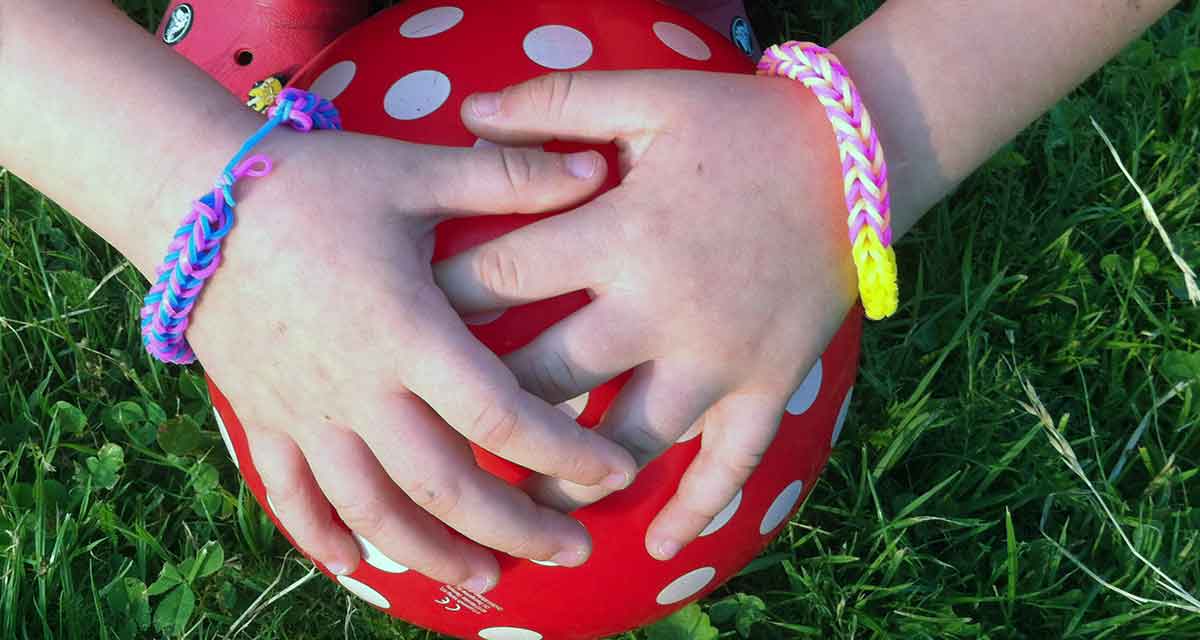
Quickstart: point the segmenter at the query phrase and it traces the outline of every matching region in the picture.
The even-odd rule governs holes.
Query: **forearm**
[[[832,46],[855,79],[880,133],[889,164],[894,228],[902,235],[930,208],[1009,140],[1128,44],[1173,6],[1177,0],[1071,0],[1060,2],[1037,0],[893,0]]]
[[[255,115],[243,108],[217,84],[129,20],[105,0],[58,0],[51,2],[0,0],[0,110],[5,116],[0,135],[0,164],[29,181],[126,254],[145,273],[152,268],[189,202],[213,181],[241,139],[258,124]]]

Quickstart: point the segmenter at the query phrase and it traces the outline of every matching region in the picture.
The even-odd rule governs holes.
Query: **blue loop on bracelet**
[[[281,93],[266,122],[240,148],[221,173],[213,190],[193,203],[193,208],[174,234],[155,284],[144,298],[141,327],[144,346],[151,355],[167,363],[188,364],[196,359],[184,335],[188,325],[188,315],[192,310],[206,281],[220,264],[222,241],[230,232],[236,221],[233,187],[243,177],[261,177],[270,173],[270,160],[263,155],[244,161],[252,149],[281,124],[287,123],[298,131],[307,132],[315,128],[340,130],[340,116],[332,104],[316,95],[294,89],[288,89]]]

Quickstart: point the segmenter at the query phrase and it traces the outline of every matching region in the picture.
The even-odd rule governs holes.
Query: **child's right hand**
[[[476,466],[468,440],[504,458],[546,474],[587,485],[628,486],[637,470],[631,455],[612,442],[582,428],[558,410],[520,389],[512,372],[471,336],[434,282],[430,265],[436,223],[451,216],[552,210],[578,203],[601,186],[606,165],[594,152],[573,158],[520,149],[473,150],[429,147],[340,132],[297,133],[280,130],[255,151],[269,154],[277,166],[268,178],[242,180],[237,186],[238,222],[224,245],[224,262],[199,301],[188,336],[199,358],[230,400],[245,427],[253,457],[281,523],[304,551],[335,573],[350,573],[360,561],[359,547],[333,514],[390,558],[432,578],[483,592],[497,584],[498,564],[484,548],[452,536],[442,522],[482,545],[522,557],[578,566],[589,556],[590,538],[579,522],[543,506]],[[202,188],[191,175],[171,181],[181,190]],[[161,251],[168,237],[147,239]]]
[[[345,522],[389,557],[433,578],[483,591],[497,582],[498,564],[480,544],[518,556],[577,565],[587,557],[591,542],[580,523],[541,506],[476,466],[467,440],[540,472],[590,485],[630,483],[637,467],[629,453],[520,389],[513,373],[471,336],[433,282],[430,261],[435,225],[450,215],[558,209],[583,200],[601,185],[605,172],[597,156],[589,158],[596,171],[582,179],[571,176],[563,158],[538,152],[433,148],[332,131],[302,135],[282,129],[258,147],[277,162],[272,176],[238,182],[238,222],[224,244],[225,260],[198,302],[188,336],[193,348],[229,399],[247,429],[252,454],[283,525],[302,549],[334,572],[351,572],[362,558],[353,538],[334,518],[332,506]],[[112,3],[0,1],[0,111],[11,125],[0,130],[0,163],[49,195],[119,250],[151,277],[190,202],[206,190],[235,150],[264,122],[198,69],[130,21]],[[475,542],[453,537],[443,523]]]

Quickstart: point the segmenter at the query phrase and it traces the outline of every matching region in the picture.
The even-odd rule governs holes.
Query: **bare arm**
[[[929,209],[997,150],[1167,12],[1178,0],[1069,0],[1049,3],[1042,0],[892,0],[832,46],[854,77],[880,131],[890,166],[896,231],[904,234]]]
[[[846,212],[834,139],[825,114],[812,93],[790,80],[658,70],[548,76],[504,90],[486,116],[465,107],[463,117],[475,133],[492,140],[529,143],[554,138],[618,141],[622,150],[623,183],[592,206],[523,229],[444,263],[439,280],[459,308],[476,313],[584,288],[594,292],[592,325],[564,323],[507,358],[521,378],[553,399],[573,397],[590,388],[595,371],[601,381],[642,362],[598,427],[648,460],[689,432],[702,431],[701,451],[646,534],[646,550],[658,559],[670,558],[701,532],[737,493],[774,438],[780,417],[857,298],[844,221]],[[893,0],[833,46],[862,90],[888,150],[897,229],[902,232],[1009,139],[1170,8],[1174,0]],[[512,287],[494,286],[499,279],[480,277],[479,256],[498,257],[515,272],[535,275]],[[540,481],[535,489],[555,501],[587,503],[598,493]]]
[[[53,198],[125,254],[147,275],[187,204],[207,184],[241,142],[257,125],[257,119],[209,78],[163,46],[109,3],[90,0],[59,0],[52,9],[40,2],[0,0],[0,111],[7,121],[0,143],[0,163]],[[174,185],[181,185],[190,192],[180,192]]]
[[[188,340],[238,412],[250,451],[279,521],[301,548],[332,573],[349,574],[360,562],[357,540],[331,515],[333,507],[347,526],[390,558],[430,577],[484,593],[497,583],[500,570],[488,547],[576,566],[590,554],[590,538],[579,522],[543,507],[477,466],[467,441],[482,440],[481,431],[512,436],[483,445],[518,463],[590,484],[628,485],[635,472],[632,456],[521,389],[503,362],[472,337],[432,282],[428,252],[436,222],[454,215],[554,210],[581,201],[604,181],[604,167],[595,153],[581,158],[584,170],[573,173],[564,157],[531,150],[471,150],[424,146],[342,132],[297,133],[281,128],[258,148],[276,161],[270,179],[238,183],[238,226],[223,244],[221,270],[189,319]],[[186,60],[158,44],[105,0],[0,1],[0,161],[70,210],[151,276],[189,202],[211,186],[222,166],[262,121]],[[528,167],[529,182],[514,185],[508,165]],[[446,525],[471,539],[451,537]]]

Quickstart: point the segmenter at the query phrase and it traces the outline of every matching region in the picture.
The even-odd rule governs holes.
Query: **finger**
[[[609,260],[609,246],[615,203],[609,196],[602,197],[565,215],[548,218],[516,230],[442,261],[434,266],[434,278],[459,313],[474,313],[501,309],[550,298],[574,291],[591,288],[611,280],[620,266]]]
[[[441,521],[480,544],[514,556],[572,566],[582,564],[590,554],[591,542],[586,529],[577,521],[561,513],[534,503],[526,494],[478,467],[469,448],[459,435],[452,430],[421,400],[412,396],[404,396],[388,401],[382,411],[365,415],[363,436],[388,474],[415,503]]]
[[[598,152],[588,151],[572,154],[551,154],[538,149],[503,147],[476,149],[440,147],[428,149],[430,156],[421,167],[420,178],[423,187],[428,189],[436,211],[450,215],[537,213],[563,209],[581,203],[602,185],[607,175],[607,163]],[[410,187],[406,184],[404,193],[400,194],[410,206],[413,198]]]
[[[367,541],[391,561],[412,569],[432,579],[461,586],[481,594],[497,584],[499,573],[497,561],[490,553],[474,544],[465,545],[435,519],[415,505],[388,477],[371,451],[361,439],[351,431],[331,427],[301,443],[317,482],[347,527]]]
[[[497,93],[476,94],[464,101],[461,113],[464,123],[473,133],[493,141],[518,144],[558,139],[591,142],[609,142],[635,133],[659,129],[667,116],[662,106],[666,102],[657,98],[663,92],[661,76],[634,72],[555,72],[509,87]]]
[[[514,373],[522,388],[554,405],[570,400],[590,391],[650,358],[650,336],[641,323],[631,321],[623,311],[624,307],[610,295],[598,299],[546,330],[526,346],[504,357],[504,361]]]
[[[267,493],[270,508],[283,527],[301,550],[336,575],[347,575],[353,572],[359,563],[360,552],[351,535],[333,518],[333,509],[322,493],[300,449],[287,434],[261,429],[247,429],[246,434],[251,455]]]
[[[615,399],[595,431],[617,443],[633,455],[639,466],[643,467],[669,448],[725,394],[724,384],[705,374],[704,369],[687,362],[660,360],[641,365]]]
[[[706,379],[697,368],[683,363],[666,364],[662,360],[641,365],[622,389],[595,430],[628,450],[642,468],[673,445],[724,393],[722,386]],[[523,488],[539,503],[559,509],[571,509],[597,501],[610,492],[601,487],[588,487],[556,479],[535,477],[527,481]]]
[[[402,384],[430,405],[446,422],[470,441],[499,456],[537,472],[589,486],[598,484],[621,489],[631,484],[637,468],[629,453],[613,442],[581,426],[550,405],[521,389],[515,377],[498,357],[477,341],[450,307],[442,293],[431,284],[407,308],[426,310],[420,318],[409,318],[411,334],[421,336],[420,350],[407,354],[407,366],[400,372]],[[402,349],[416,347],[403,344]]]
[[[673,558],[685,546],[705,532],[711,533],[723,525],[716,518],[726,519],[733,515],[726,510],[736,508],[735,499],[750,476],[758,466],[774,438],[779,424],[782,401],[773,401],[761,395],[728,396],[710,412],[702,437],[700,451],[683,476],[676,493],[649,526],[646,537],[647,550],[653,557],[664,561]]]

